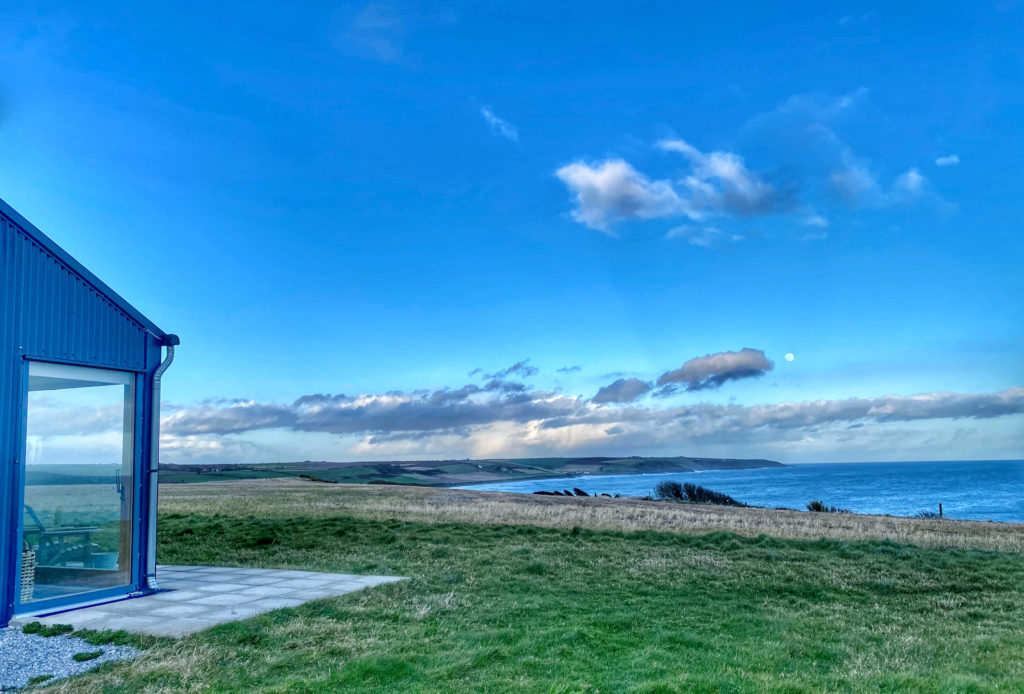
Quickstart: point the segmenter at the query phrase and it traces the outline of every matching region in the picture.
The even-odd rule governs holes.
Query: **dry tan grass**
[[[833,514],[681,504],[630,499],[549,497],[536,495],[401,486],[325,484],[291,479],[263,479],[239,481],[165,485],[161,487],[160,509],[162,513],[218,513],[236,516],[281,517],[348,515],[361,518],[502,525],[530,525],[548,527],[607,529],[627,531],[648,530],[693,533],[721,530],[752,536],[764,534],[782,538],[858,540],[883,539],[924,546],[1024,552],[1024,524],[922,519],[850,514]]]

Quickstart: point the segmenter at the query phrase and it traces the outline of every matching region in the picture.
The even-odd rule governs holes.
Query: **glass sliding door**
[[[28,372],[25,463],[23,474],[22,572],[20,576],[19,601],[22,605],[127,585],[132,582],[135,375],[127,372],[30,361]]]

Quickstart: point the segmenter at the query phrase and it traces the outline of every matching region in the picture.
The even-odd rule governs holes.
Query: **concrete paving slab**
[[[13,627],[37,620],[45,624],[71,624],[75,629],[124,630],[163,636],[180,637],[223,623],[249,618],[271,610],[297,607],[311,600],[335,597],[381,584],[405,579],[400,577],[366,576],[285,570],[214,567],[160,566],[157,579],[163,590],[151,595],[66,611],[18,615],[11,623]]]
[[[148,611],[148,614],[157,617],[179,618],[188,617],[209,613],[209,607],[204,605],[178,604],[172,604],[165,607],[159,607]]]
[[[245,575],[236,580],[237,582],[252,586],[257,586],[277,583],[278,579],[271,577],[252,575]]]
[[[241,604],[246,602],[250,602],[254,599],[251,596],[236,594],[209,594],[205,597],[190,601],[190,604],[213,606],[225,606]]]
[[[237,592],[251,587],[245,584],[235,583],[211,583],[209,584],[202,584],[197,586],[197,589],[204,592],[220,593]]]
[[[149,599],[173,602],[186,602],[207,596],[208,594],[197,591],[179,591],[171,589],[156,593],[146,598]]]
[[[294,589],[271,584],[272,585],[254,586],[248,587],[240,591],[239,594],[244,595],[251,595],[257,598],[262,597],[269,597],[294,593]]]
[[[325,582],[323,579],[319,580],[293,579],[290,579],[278,584],[282,587],[293,589],[305,589],[319,587]]]

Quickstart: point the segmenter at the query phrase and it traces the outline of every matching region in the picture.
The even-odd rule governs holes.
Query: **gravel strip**
[[[0,691],[11,690],[26,686],[31,678],[44,675],[52,675],[52,681],[85,672],[106,662],[136,657],[139,652],[131,647],[108,645],[93,645],[81,639],[69,636],[42,637],[34,634],[25,634],[14,628],[0,630]],[[95,659],[83,662],[75,662],[72,657],[78,653],[89,653],[102,650],[103,654]]]

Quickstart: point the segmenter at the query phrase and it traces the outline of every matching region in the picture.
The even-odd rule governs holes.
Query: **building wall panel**
[[[15,536],[21,509],[16,507],[22,445],[23,357],[74,363],[141,372],[136,461],[136,489],[143,515],[148,513],[149,450],[151,375],[161,360],[161,343],[164,333],[0,200],[0,627],[5,626],[13,612],[16,581],[15,559],[19,554]],[[146,548],[145,515],[138,516],[140,544],[135,549],[135,590],[142,589]]]
[[[11,285],[21,318],[13,327],[14,342],[24,355],[36,358],[87,363],[115,368],[140,371],[146,369],[147,331],[144,327],[48,250],[34,240],[11,220],[0,212],[0,232],[11,241],[10,253],[3,258],[5,284]]]

